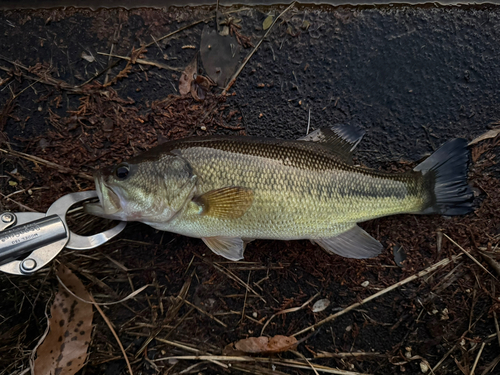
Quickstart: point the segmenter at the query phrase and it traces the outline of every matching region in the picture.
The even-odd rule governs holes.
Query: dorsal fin
[[[341,125],[336,125],[330,128],[326,127],[318,129],[298,140],[319,143],[330,150],[344,161],[352,164],[352,152],[364,136],[364,131],[360,131],[348,124],[339,124]]]

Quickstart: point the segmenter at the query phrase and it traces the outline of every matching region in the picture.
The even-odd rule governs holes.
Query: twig
[[[306,135],[308,135],[309,134],[310,126],[311,113],[311,109],[309,108],[308,118],[308,122],[307,126]]]
[[[245,314],[245,310],[248,294],[248,289],[246,289],[245,292],[244,302],[242,310],[240,322],[239,320],[238,324],[239,324],[244,320]],[[251,270],[250,269],[247,280],[247,285],[249,285],[250,278],[251,274]]]
[[[316,369],[306,357],[301,353],[297,351],[290,351],[297,356],[302,359],[309,365],[316,375],[320,375],[319,374]]]
[[[456,343],[443,357],[432,369],[433,372],[435,372],[441,365],[452,352],[456,349],[457,345]]]
[[[193,304],[187,300],[185,300],[185,303],[190,306],[194,308],[203,314],[208,316],[208,317],[212,319],[224,327],[227,328],[227,325],[218,319],[216,318],[211,314],[205,311],[197,306]]]
[[[268,35],[273,28],[276,22],[290,9],[295,6],[295,0],[276,18],[267,31],[254,48],[244,60],[238,69],[231,78],[229,82],[223,91],[221,95],[226,95],[228,91],[232,86],[235,82],[237,78],[250,59],[257,50],[264,40]]]
[[[147,65],[149,65],[157,67],[161,69],[171,70],[181,72],[185,69],[182,68],[172,67],[164,64],[151,61],[144,59],[136,58],[138,59],[134,59],[134,61],[140,64]],[[111,54],[100,52],[97,54],[101,55],[113,57],[126,60],[129,61],[133,59],[130,57]]]
[[[474,262],[478,265],[486,272],[492,276],[492,277],[498,281],[500,281],[490,272],[477,260],[468,252],[463,249],[463,248],[447,235],[444,232],[443,235],[447,238],[456,246],[468,257]]]
[[[163,361],[171,359],[188,360],[212,360],[223,361],[246,362],[256,362],[290,367],[294,368],[310,370],[312,369],[326,373],[342,375],[367,375],[369,374],[336,369],[316,364],[311,364],[311,366],[295,360],[284,359],[276,360],[272,358],[237,356],[204,355],[198,356],[174,356],[156,359],[152,361]],[[174,346],[181,347],[178,344]],[[192,352],[194,349],[190,348]]]
[[[494,324],[495,326],[496,334],[498,339],[499,347],[500,345],[500,330],[498,321],[496,311],[493,311]],[[492,295],[495,296],[495,285],[492,281]]]
[[[285,314],[298,311],[303,309],[304,308],[316,298],[320,294],[319,292],[314,295],[308,300],[300,306],[283,310],[276,313],[272,315],[270,319],[267,320],[261,331],[261,336],[262,336],[265,329],[274,317]]]
[[[325,358],[349,358],[368,357],[372,356],[377,357],[383,357],[385,358],[386,356],[379,352],[345,352],[337,353],[321,352],[320,354],[316,354],[314,355],[314,359]]]
[[[22,73],[22,77],[32,80],[56,87],[57,89],[61,89],[70,91],[78,94],[83,91],[79,90],[80,86],[72,86],[64,81],[54,78],[47,74],[49,71],[44,71],[42,77],[42,73],[38,74],[38,78],[32,77],[25,73]],[[0,59],[1,59],[7,62],[28,72],[31,69],[23,65],[14,61],[8,60],[5,56],[0,55]],[[0,69],[8,71],[3,67]]]
[[[98,78],[108,71],[116,66],[122,60],[116,60],[101,71],[96,74],[90,78],[88,80],[77,86],[77,88],[81,88],[94,80]]]
[[[6,196],[0,192],[0,196],[3,198],[8,200],[16,204],[23,209],[27,211],[33,212],[37,212],[37,211],[29,207]]]
[[[201,258],[203,262],[213,266],[215,268],[221,272],[227,275],[227,276],[246,288],[265,303],[267,303],[267,301],[251,287],[230,271],[221,266],[220,266],[215,263],[210,262],[207,260],[203,258]]]
[[[133,375],[133,372],[131,366],[124,348],[121,342],[112,325],[112,324],[99,306],[95,301],[91,294],[89,292],[89,296],[93,303],[96,308],[106,323],[108,327],[112,333],[118,344],[125,360],[129,371],[130,375]]]
[[[173,341],[168,340],[160,338],[157,337],[156,340],[163,343],[168,344],[172,346],[177,347],[184,350],[195,353],[199,353],[201,351],[200,350],[188,346],[184,344]],[[208,356],[206,357],[211,357],[212,356]],[[204,360],[208,360],[208,358],[207,359]]]
[[[37,83],[43,80],[43,78],[39,78],[39,79],[33,82],[29,85],[20,91],[20,92],[13,96],[13,99],[15,99],[20,96],[23,92],[32,87]]]
[[[126,297],[118,301],[101,303],[98,303],[92,298],[91,302],[84,299],[83,299],[75,294],[64,284],[60,278],[56,275],[56,277],[61,285],[63,286],[65,290],[75,298],[85,303],[90,304],[103,306],[107,306],[122,303],[134,297],[150,286],[154,286],[151,284],[147,284],[130,294]]]
[[[212,16],[196,21],[193,23],[180,28],[170,33],[165,35],[158,39],[154,40],[154,41],[147,44],[144,46],[147,48],[156,43],[160,41],[170,37],[182,31],[197,25],[197,24],[211,20],[214,17]]]
[[[447,265],[461,257],[461,254],[453,256],[451,260],[447,258],[442,260],[427,268],[385,289],[384,289],[361,301],[353,304],[341,311],[331,315],[317,323],[302,330],[292,335],[293,336],[300,335],[309,331],[314,330],[324,324],[334,320],[340,316],[352,310],[357,308],[362,305],[383,295],[408,283],[428,274],[438,269],[439,268]]]
[[[486,342],[483,342],[477,355],[470,373],[470,375],[474,375],[475,370],[478,362],[481,356],[483,350],[486,344]]]
[[[188,278],[187,278],[178,294],[175,298],[175,300],[169,308],[167,312],[166,316],[163,321],[163,324],[167,323],[175,317],[179,311],[186,301],[186,296],[190,288],[192,280],[192,276],[194,275],[194,270]],[[139,350],[135,353],[135,358],[137,358],[144,352],[151,341],[162,331],[163,327],[160,326],[145,340]],[[173,331],[173,330],[166,336],[168,337]],[[186,316],[191,312],[187,312],[189,313],[184,316]]]
[[[0,149],[0,153],[1,152],[26,159],[35,163],[39,163],[51,168],[59,170],[62,173],[74,174],[74,171],[70,168],[65,167],[38,157],[21,152],[12,150],[8,150]],[[88,180],[93,181],[93,177],[84,173],[80,172],[76,174],[77,176]]]

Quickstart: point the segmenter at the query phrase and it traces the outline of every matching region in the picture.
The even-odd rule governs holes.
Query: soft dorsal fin
[[[207,215],[223,219],[233,219],[241,217],[250,207],[253,201],[253,191],[248,188],[235,186],[231,187],[227,187],[209,191],[202,195],[193,199],[193,202],[199,205],[201,209],[200,214],[203,215]]]
[[[360,131],[350,125],[344,124],[336,125],[330,128],[326,127],[318,129],[299,139],[301,141],[315,142],[320,144],[331,151],[343,160],[351,164],[352,164],[352,152],[364,136],[364,131]]]

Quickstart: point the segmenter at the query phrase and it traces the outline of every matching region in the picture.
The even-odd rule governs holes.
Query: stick
[[[343,310],[337,313],[331,315],[321,321],[298,332],[292,335],[293,336],[300,335],[309,331],[314,330],[324,324],[334,320],[340,316],[364,304],[406,284],[430,273],[438,269],[439,268],[447,265],[461,257],[461,253],[460,255],[453,256],[451,260],[447,258],[442,260],[427,268],[385,289],[368,297],[360,302],[355,303],[351,305]]]
[[[443,233],[443,235],[447,238],[456,246],[468,257],[474,262],[478,265],[486,272],[492,276],[492,277],[498,281],[500,281],[491,273],[478,261],[470,254],[466,251],[458,244],[452,239],[447,235]]]
[[[337,369],[332,368],[316,364],[312,364],[309,366],[299,361],[286,359],[275,360],[272,358],[252,357],[246,356],[231,356],[209,355],[202,355],[198,356],[174,356],[156,359],[152,361],[162,361],[171,359],[190,360],[212,360],[223,361],[246,362],[255,362],[279,365],[302,369],[306,369],[311,370],[311,365],[314,370],[332,374],[345,375],[368,375],[368,374]],[[157,340],[161,342],[163,340]],[[180,347],[182,346],[176,345],[174,345]]]
[[[486,344],[486,342],[483,342],[477,355],[470,373],[470,375],[474,375],[475,370],[478,362],[481,356],[483,350]]]
[[[309,304],[317,297],[321,294],[319,292],[314,295],[308,300],[300,306],[283,310],[276,313],[272,315],[270,319],[267,320],[263,327],[261,331],[261,335],[262,337],[265,329],[271,321],[271,320],[275,318],[276,316],[285,314],[298,311],[303,309],[304,308]]]
[[[208,317],[212,319],[221,325],[225,328],[227,328],[227,325],[218,319],[216,318],[211,314],[205,311],[197,306],[193,304],[187,300],[183,301],[190,306],[194,308],[203,314],[208,316]]]
[[[156,43],[160,41],[170,37],[181,31],[185,30],[198,24],[204,22],[211,20],[213,16],[203,19],[199,20],[189,25],[180,28],[168,34],[145,45],[146,49],[147,48]]]
[[[267,31],[254,48],[251,52],[244,60],[241,65],[231,78],[229,82],[223,91],[221,95],[226,95],[228,91],[232,86],[243,69],[253,55],[273,28],[276,22],[290,9],[295,5],[295,0],[276,18]]]
[[[246,288],[265,303],[267,303],[267,301],[261,296],[249,285],[244,282],[238,277],[231,272],[230,270],[226,269],[223,267],[209,261],[203,258],[201,258],[203,262],[213,266],[216,269]]]
[[[12,199],[7,196],[3,195],[0,191],[0,196],[3,198],[8,200],[16,204],[23,209],[27,211],[33,212],[37,212],[37,211],[27,206],[23,205],[23,204]]]
[[[441,365],[452,352],[456,349],[457,345],[455,344],[443,357],[432,369],[433,372],[435,372]]]
[[[112,333],[118,344],[125,360],[129,371],[130,375],[133,375],[133,372],[131,366],[124,348],[110,321],[99,306],[95,301],[92,296],[89,292],[89,296],[93,303],[96,308],[108,326],[108,327]]]
[[[61,173],[65,173],[74,174],[74,171],[70,168],[65,167],[60,165],[32,155],[26,154],[22,152],[12,150],[8,150],[0,149],[0,153],[1,152],[26,159],[35,163],[39,163],[51,168],[59,170]],[[77,176],[87,180],[94,181],[93,177],[84,173],[80,172],[76,174]]]
[[[163,64],[139,58],[134,60],[138,63],[145,65],[149,65],[157,67],[161,69],[171,70],[181,72],[185,70],[182,68],[173,67]],[[99,55],[101,55],[113,57],[123,59],[129,61],[131,60],[131,58],[126,56],[122,56],[113,54],[104,53],[102,52],[98,52]]]

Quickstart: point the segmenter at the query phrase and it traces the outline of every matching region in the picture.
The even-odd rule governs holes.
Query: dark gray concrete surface
[[[366,163],[379,160],[418,159],[452,137],[474,138],[500,119],[500,8],[492,5],[484,6],[440,7],[423,6],[337,7],[299,7],[285,16],[286,23],[278,23],[239,76],[233,88],[236,95],[228,99],[228,103],[241,109],[247,134],[274,137],[295,138],[305,134],[310,109],[312,129],[337,123],[353,123],[368,131],[360,147],[362,157]],[[89,77],[106,66],[108,58],[96,52],[109,52],[110,40],[97,36],[99,27],[94,18],[96,14],[87,11],[60,20],[49,22],[34,15],[21,25],[22,13],[5,10],[0,16],[0,41],[3,57],[31,66],[38,62],[50,62],[58,72],[58,77],[74,84],[82,83],[75,76]],[[194,10],[155,10],[155,15],[145,20],[138,14],[130,15],[121,30],[122,37],[115,51],[126,55],[134,46],[151,41],[151,24],[156,21],[166,30],[171,31],[207,15],[208,8]],[[148,82],[142,80],[140,70],[116,87],[122,97],[131,96],[141,108],[153,100],[176,92],[178,75],[148,67],[150,73]],[[183,69],[193,57],[197,50],[183,49],[184,44],[199,47],[202,23],[162,43],[162,51],[152,46],[146,57],[162,62],[164,53],[175,58],[168,63]],[[242,19],[242,33],[253,37],[254,44],[263,35],[262,22],[269,13],[278,14],[283,8],[261,10],[254,8],[237,13]],[[37,118],[35,95],[29,90],[22,95],[32,95],[34,101],[24,100],[18,110],[31,113],[32,119],[22,131],[22,137],[44,133],[43,118]],[[9,120],[5,128],[11,137],[19,134],[18,124]],[[92,52],[98,61],[90,64],[81,58],[81,52]],[[69,95],[63,103],[73,109],[78,105],[76,96]],[[3,103],[10,94],[5,89],[0,95]],[[311,23],[306,31],[302,26],[304,21]],[[251,50],[241,51],[242,58]],[[144,88],[137,93],[138,84]]]

